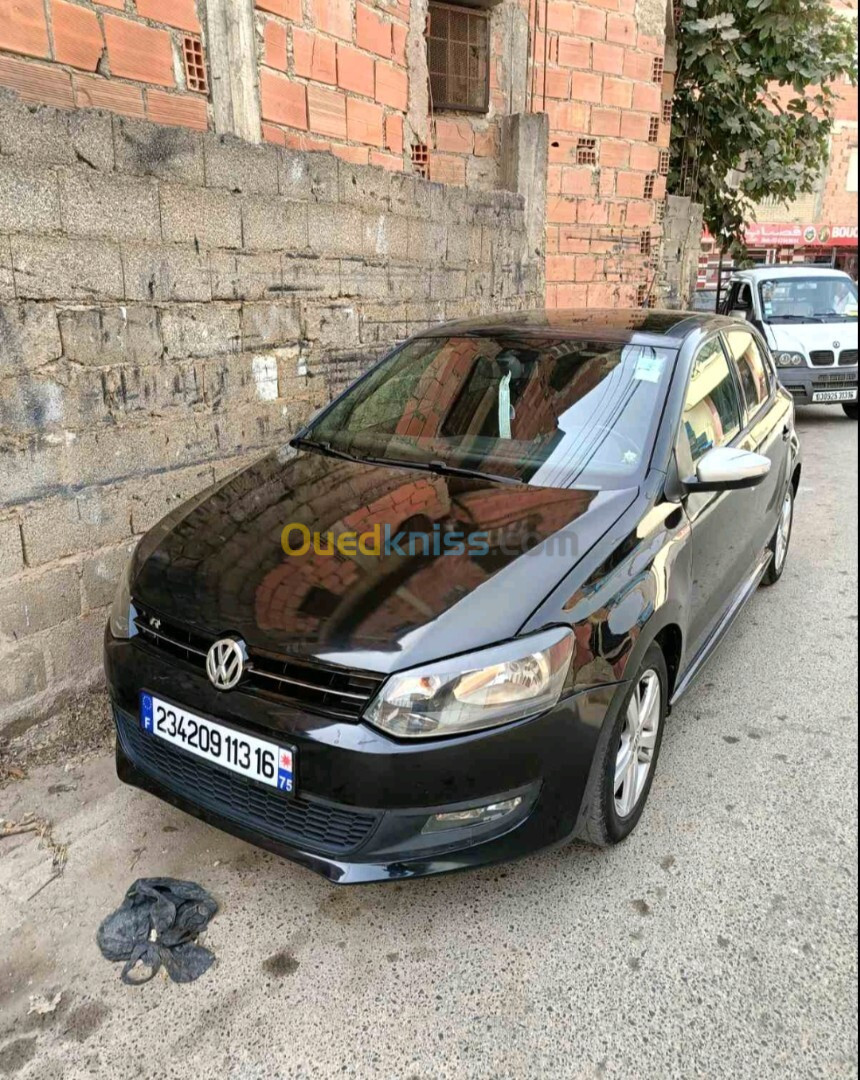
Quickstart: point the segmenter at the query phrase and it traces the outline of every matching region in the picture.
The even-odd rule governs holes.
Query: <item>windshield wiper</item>
[[[423,462],[416,462],[396,458],[365,456],[359,456],[334,448],[329,441],[317,441],[301,437],[292,439],[290,445],[301,449],[305,449],[348,461],[373,465],[432,472],[437,474],[489,480],[501,483],[519,485],[521,482],[513,478],[462,467],[453,466],[441,461]]]
[[[317,441],[301,437],[292,439],[290,444],[294,447],[321,453],[333,457],[353,462],[362,462],[368,460],[341,450],[336,449],[327,441]]]
[[[768,321],[772,323],[779,321],[797,321],[806,322],[821,321],[821,316],[811,316],[792,314],[782,314],[784,315],[772,316]]]
[[[522,482],[517,479],[468,468],[451,465],[441,461],[421,462],[415,462],[403,459],[384,457],[386,458],[370,458],[362,459],[369,463],[398,468],[405,468],[434,473],[438,475],[447,475],[478,479],[519,486]]]

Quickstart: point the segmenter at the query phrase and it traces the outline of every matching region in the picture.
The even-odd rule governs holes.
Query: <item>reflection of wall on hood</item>
[[[263,629],[278,629],[287,625],[317,641],[360,629],[362,638],[390,642],[403,631],[438,615],[484,582],[515,557],[518,551],[556,533],[591,504],[593,493],[545,489],[477,488],[474,482],[441,477],[422,477],[404,481],[405,473],[378,470],[393,486],[375,499],[352,510],[356,493],[349,487],[338,492],[336,521],[321,516],[311,528],[321,533],[372,532],[378,525],[384,541],[386,524],[394,537],[400,532],[428,534],[429,555],[418,541],[411,554],[326,554],[326,537],[319,552],[312,549],[302,556],[283,556],[281,564],[268,570],[256,589],[255,610],[258,623]],[[445,531],[488,533],[490,552],[485,555],[452,552],[436,558],[432,554],[433,526],[438,524]],[[511,548],[507,554],[499,549],[503,542]]]

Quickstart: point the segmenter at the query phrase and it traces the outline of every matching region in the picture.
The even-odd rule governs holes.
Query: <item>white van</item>
[[[809,266],[769,266],[735,272],[728,283],[726,299],[719,308],[722,313],[745,318],[762,332],[771,348],[783,383],[798,404],[840,404],[848,417],[856,421],[858,417],[858,288],[848,274],[827,267]]]

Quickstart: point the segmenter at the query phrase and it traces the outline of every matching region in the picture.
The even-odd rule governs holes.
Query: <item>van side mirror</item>
[[[684,482],[688,493],[702,493],[754,488],[763,482],[770,472],[772,463],[767,457],[751,452],[729,447],[716,447],[707,452],[698,463],[695,476]]]

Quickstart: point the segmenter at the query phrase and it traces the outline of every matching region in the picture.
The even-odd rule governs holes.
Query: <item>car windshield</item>
[[[353,387],[307,430],[301,445],[374,462],[480,475],[550,487],[623,487],[631,485],[649,456],[676,354],[675,350],[604,342],[500,335],[415,338],[382,362]]]
[[[765,281],[759,286],[764,320],[768,323],[858,321],[858,292],[856,284],[846,276],[796,277]]]

